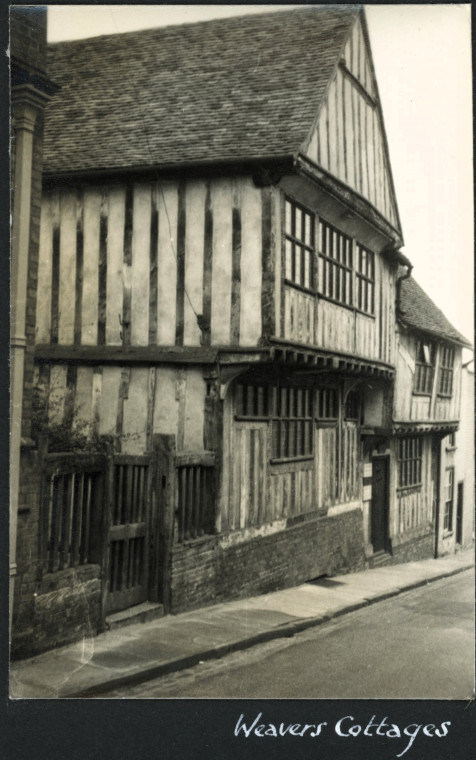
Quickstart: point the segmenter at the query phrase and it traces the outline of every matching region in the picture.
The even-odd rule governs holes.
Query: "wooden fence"
[[[100,455],[94,455],[62,454],[47,454],[43,459],[45,486],[43,491],[42,540],[43,567],[45,572],[53,572],[97,561],[97,539],[101,531],[102,507],[106,458]]]
[[[196,453],[181,453],[175,455],[176,483],[176,522],[175,541],[179,543],[215,532],[215,514],[214,503],[215,499],[214,476],[215,457],[212,452]]]

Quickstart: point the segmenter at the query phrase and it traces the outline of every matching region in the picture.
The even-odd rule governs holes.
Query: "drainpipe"
[[[407,272],[399,277],[396,284],[396,312],[397,318],[401,318],[404,313],[401,308],[401,302],[400,304],[401,294],[401,283],[405,280],[410,278],[413,269],[413,265],[407,260],[403,264],[407,266]]]
[[[12,94],[12,113],[15,131],[15,161],[13,182],[14,186],[11,239],[11,328],[10,349],[11,353],[10,376],[11,397],[10,402],[10,422],[11,426],[10,455],[10,582],[9,614],[11,627],[12,608],[15,578],[17,573],[16,558],[16,543],[20,464],[24,369],[24,357],[26,345],[26,313],[28,268],[30,236],[31,200],[34,131],[36,121],[46,102],[47,98],[29,85],[16,87]]]

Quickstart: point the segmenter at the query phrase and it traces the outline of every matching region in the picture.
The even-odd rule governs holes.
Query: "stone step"
[[[111,630],[132,624],[148,622],[161,617],[164,615],[163,605],[159,603],[145,602],[123,610],[111,614],[106,617],[106,629]]]
[[[393,557],[386,551],[383,550],[376,553],[369,558],[369,567],[373,568],[386,565],[390,563]]]

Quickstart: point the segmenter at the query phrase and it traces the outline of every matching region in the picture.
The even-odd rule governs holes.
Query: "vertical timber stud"
[[[205,219],[204,230],[203,293],[202,320],[203,318],[202,345],[210,345],[211,337],[211,315],[212,293],[212,271],[213,249],[213,216],[211,194],[211,183],[207,182],[205,205]]]
[[[273,207],[273,188],[268,186],[261,189],[262,203],[262,327],[261,334],[264,339],[269,338],[275,334],[274,274],[275,262],[275,248],[274,241],[275,235],[274,231],[275,215]]]
[[[156,485],[155,489],[158,518],[157,522],[158,540],[155,544],[153,574],[151,572],[151,586],[157,586],[159,601],[163,604],[165,613],[170,613],[172,604],[172,559],[174,535],[175,505],[175,439],[173,435],[163,435],[155,434],[153,440],[154,453],[156,461]]]
[[[122,338],[122,342],[125,347],[131,344],[131,280],[132,258],[133,209],[133,186],[129,183],[126,188],[125,205],[124,233],[123,254],[123,275],[124,279],[123,290]]]
[[[216,529],[219,530],[221,516],[219,512],[220,499],[223,485],[223,467],[224,401],[220,397],[220,383],[216,371],[204,370],[204,379],[206,383],[207,393],[205,400],[204,423],[204,449],[215,452],[215,459],[213,477],[213,505]]]
[[[121,367],[121,378],[119,388],[119,394],[117,414],[116,427],[115,450],[120,453],[121,450],[121,441],[123,433],[124,402],[128,397],[131,367]]]
[[[99,245],[98,280],[98,315],[97,338],[98,345],[105,345],[106,341],[106,311],[107,289],[107,245],[108,223],[108,197],[107,190],[104,190],[102,198],[100,212]]]
[[[151,210],[150,235],[150,258],[149,289],[149,344],[154,346],[157,342],[157,310],[158,306],[157,302],[158,286],[157,276],[158,268],[158,245],[159,223],[157,184],[152,187]]]
[[[79,189],[77,195],[76,207],[77,211],[76,220],[76,276],[75,299],[74,334],[74,344],[79,345],[81,340],[82,297],[83,283],[84,253],[84,229],[83,225],[84,209],[84,204],[83,191]]]
[[[180,346],[183,345],[184,337],[184,309],[185,287],[185,246],[186,224],[186,188],[185,181],[181,180],[178,186],[178,211],[177,234],[177,267],[176,290],[176,330],[175,343]]]
[[[51,304],[51,344],[58,344],[59,318],[59,287],[60,265],[60,223],[59,219],[60,213],[60,201],[59,192],[55,191],[53,198],[52,260],[52,281]]]
[[[241,191],[240,178],[235,178],[233,182],[232,232],[232,272],[231,295],[231,314],[230,341],[232,345],[239,345],[240,341],[241,271]]]

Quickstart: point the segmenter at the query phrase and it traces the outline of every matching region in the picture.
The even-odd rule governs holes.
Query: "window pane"
[[[286,200],[285,205],[285,232],[290,235],[292,234],[292,206],[290,202]]]
[[[285,268],[285,275],[287,279],[292,279],[292,243],[288,240],[286,240],[285,247],[285,261],[286,265]]]

